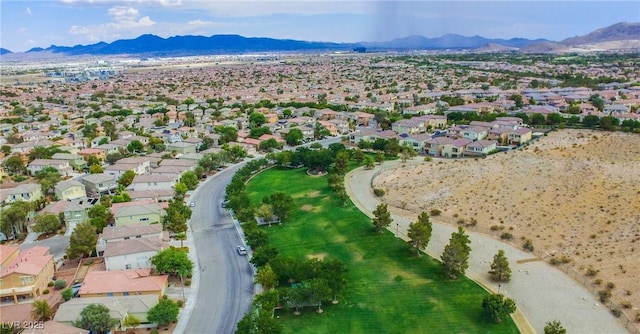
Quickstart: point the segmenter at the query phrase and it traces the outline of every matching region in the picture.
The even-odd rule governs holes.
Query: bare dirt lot
[[[623,306],[623,310],[632,320],[640,308],[640,186],[640,136],[631,134],[577,130],[563,130],[550,133],[522,150],[496,154],[484,159],[438,160],[383,172],[374,180],[374,187],[385,190],[384,200],[399,211],[409,211],[415,214],[433,209],[442,210],[442,216],[433,218],[453,224],[476,223],[479,230],[489,231],[493,227],[495,236],[510,232],[514,244],[522,245],[524,239],[531,239],[537,253],[548,259],[563,259],[584,275],[591,272],[590,281],[601,284],[592,290],[606,289],[608,283],[613,283],[612,299]]]

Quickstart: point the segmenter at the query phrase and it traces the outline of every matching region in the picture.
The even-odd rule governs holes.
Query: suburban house
[[[78,170],[82,170],[87,166],[86,162],[82,156],[76,154],[66,153],[55,153],[52,157],[52,159],[59,160],[63,160],[68,161],[69,165],[75,169]]]
[[[145,204],[136,204],[139,202],[131,202],[136,205],[123,206],[115,208],[114,214],[115,224],[119,226],[132,224],[141,222],[150,224],[159,223],[162,221],[162,208],[157,203]]]
[[[79,151],[78,150],[78,155],[82,156],[88,162],[90,157],[94,157],[100,161],[105,161],[106,159],[106,151],[102,149],[96,148],[86,148]]]
[[[488,134],[488,128],[484,127],[477,126],[473,126],[466,129],[462,132],[462,137],[469,139],[473,141],[480,140],[482,140],[486,138]]]
[[[20,200],[24,201],[33,202],[39,200],[43,198],[41,187],[40,184],[30,183],[28,184],[21,184],[12,189],[8,189],[6,193],[7,196],[4,203],[13,203]]]
[[[401,139],[399,140],[399,144],[404,145],[405,143],[414,149],[418,154],[422,154],[426,152],[425,147],[427,146],[427,142],[432,138],[430,134],[415,134],[411,135],[401,135]]]
[[[509,138],[509,134],[513,132],[514,130],[510,128],[504,127],[497,127],[489,130],[487,137],[488,140],[495,140],[499,142],[500,143],[505,144],[507,143]]]
[[[93,138],[90,143],[90,147],[93,148],[97,147],[98,146],[102,144],[100,143],[106,143],[110,141],[111,139],[110,137],[106,136],[98,136],[94,138]]]
[[[110,242],[115,242],[139,238],[146,238],[159,240],[163,240],[164,234],[162,224],[152,224],[136,223],[136,224],[117,226],[108,226],[104,228],[102,233],[99,237],[97,242],[96,249],[98,256],[102,256],[102,255],[106,248],[106,245]]]
[[[79,290],[79,294],[80,298],[96,297],[104,297],[138,295],[152,295],[158,299],[162,297],[168,284],[168,275],[151,275],[151,269],[132,269],[130,270],[100,271],[91,271],[87,273]]]
[[[75,298],[61,304],[58,309],[53,320],[62,324],[71,325],[80,318],[82,310],[89,305],[94,304],[104,305],[109,311],[110,318],[117,324],[111,330],[124,330],[123,323],[127,316],[131,315],[140,320],[140,327],[154,327],[157,325],[149,323],[147,316],[149,310],[158,303],[158,298],[153,295],[126,295],[126,296]],[[66,332],[64,333],[81,333],[80,331]]]
[[[466,149],[464,153],[465,155],[480,156],[485,156],[492,152],[496,150],[497,142],[494,140],[479,140],[466,145]]]
[[[424,123],[425,130],[434,129],[444,129],[447,125],[447,115],[422,115],[424,116],[413,117],[412,120]]]
[[[52,255],[49,252],[49,247],[44,247],[36,246],[20,251],[15,247],[0,245],[0,260],[4,262],[0,271],[0,298],[7,298],[18,304],[19,299],[40,297],[47,286],[54,276],[55,267]]]
[[[392,124],[392,130],[399,134],[408,134],[421,133],[426,131],[426,129],[423,122],[416,121],[412,119],[402,119],[397,121]]]
[[[83,200],[79,199],[77,200],[72,200],[71,202],[67,202],[63,212],[64,216],[64,222],[66,226],[66,230],[65,235],[71,235],[75,228],[78,224],[88,220],[88,209],[92,207],[92,204],[87,200]]]
[[[174,195],[174,190],[173,189],[169,190],[152,190],[140,191],[126,190],[132,201],[143,201],[147,202],[149,201],[153,202],[168,201],[172,199]]]
[[[70,200],[80,198],[87,197],[85,186],[80,181],[73,179],[66,181],[62,181],[55,185],[55,194],[58,199],[63,200]]]
[[[512,144],[521,145],[530,141],[531,141],[532,137],[532,130],[529,128],[521,127],[509,133],[509,143]]]
[[[116,176],[106,174],[102,174],[89,174],[82,177],[80,181],[85,185],[87,194],[95,195],[108,194],[113,192],[118,187]]]
[[[105,262],[106,270],[111,271],[115,270],[134,269],[153,268],[151,260],[158,252],[169,247],[168,243],[156,238],[131,238],[120,241],[111,241],[106,243],[103,255]],[[162,224],[153,224],[157,226]]]
[[[163,175],[136,175],[131,184],[129,185],[128,190],[136,191],[159,190],[172,190],[176,183],[176,179],[174,177]]]
[[[174,151],[178,153],[179,154],[196,153],[196,144],[184,142],[174,142],[176,143],[171,143],[166,146],[167,150],[172,152]]]
[[[472,142],[472,140],[467,138],[460,138],[452,141],[443,145],[441,156],[448,158],[454,158],[463,157],[466,146]]]
[[[441,156],[445,144],[452,143],[453,139],[449,137],[434,137],[430,139],[428,139],[425,143],[425,149],[426,153],[432,156]]]
[[[72,168],[67,160],[42,159],[36,159],[28,164],[27,168],[32,176],[37,172],[42,170],[47,167],[52,167],[59,171],[61,175],[68,175],[68,173],[72,171]]]

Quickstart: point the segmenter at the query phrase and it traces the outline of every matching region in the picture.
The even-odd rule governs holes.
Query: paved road
[[[518,321],[525,326],[519,327],[523,333],[542,333],[545,323],[554,320],[559,320],[569,333],[611,334],[627,332],[620,323],[590,292],[561,271],[545,262],[537,261],[517,263],[518,260],[531,260],[532,255],[493,238],[479,233],[468,232],[472,249],[466,275],[495,293],[497,290],[516,301],[519,310],[526,316],[526,320],[520,315]],[[371,181],[381,167],[379,166],[372,170],[357,169],[349,173],[344,180],[348,194],[359,209],[369,216],[379,202],[370,187]],[[504,249],[512,270],[512,280],[500,287],[488,280],[487,273],[494,256],[499,249]],[[455,227],[437,222],[437,219],[431,218],[434,224],[432,236],[426,252],[434,258],[439,259]],[[409,223],[416,217],[404,217],[392,214],[393,222],[389,229],[394,233],[399,230],[400,237],[407,240],[406,235]],[[382,168],[391,164],[399,165],[399,162],[387,162]]]
[[[229,213],[221,207],[225,192],[225,188],[235,172],[242,165],[231,167],[200,185],[191,198],[195,205],[191,219],[191,237],[196,249],[197,258],[196,269],[199,275],[194,292],[196,293],[195,303],[192,307],[190,317],[182,333],[218,333],[225,334],[234,332],[236,324],[250,308],[254,292],[254,287],[251,267],[246,256],[239,256],[235,250],[237,245],[242,244]]]

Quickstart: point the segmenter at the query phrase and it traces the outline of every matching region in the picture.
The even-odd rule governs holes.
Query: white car
[[[189,206],[191,207],[195,207],[195,202],[191,202]]]
[[[247,251],[245,247],[241,245],[240,245],[238,246],[237,247],[237,251],[239,255],[245,256],[247,255]]]

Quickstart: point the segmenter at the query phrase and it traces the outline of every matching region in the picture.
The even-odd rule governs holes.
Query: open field
[[[517,333],[517,329],[510,318],[499,324],[488,323],[482,317],[481,301],[486,292],[475,283],[467,279],[449,281],[442,276],[440,264],[427,256],[417,257],[405,243],[388,232],[382,235],[375,233],[369,219],[350,203],[343,207],[338,204],[327,184],[327,177],[308,176],[303,169],[285,170],[273,168],[256,175],[248,184],[246,190],[253,203],[259,203],[263,197],[277,191],[285,192],[293,196],[297,209],[287,223],[264,228],[268,229],[270,242],[284,255],[311,258],[337,258],[344,262],[350,270],[347,277],[348,285],[337,305],[323,305],[324,313],[318,315],[313,308],[304,309],[302,316],[296,316],[290,311],[277,312],[288,333],[443,333],[447,332],[464,333]]]
[[[632,319],[640,306],[640,266],[637,262],[640,254],[640,135],[580,130],[564,130],[550,134],[520,151],[496,154],[485,159],[439,160],[383,172],[375,179],[374,186],[385,190],[384,201],[395,207],[392,211],[415,215],[424,210],[437,209],[442,210],[442,216],[435,219],[453,224],[463,219],[468,224],[475,218],[479,230],[487,231],[493,226],[499,230],[493,234],[511,233],[515,244],[522,245],[524,237],[532,239],[537,253],[549,258],[563,259],[584,275],[590,269],[596,274],[592,281],[601,280],[601,286],[595,290],[605,289],[608,282],[614,283],[613,301],[630,303],[632,308],[622,310]]]

